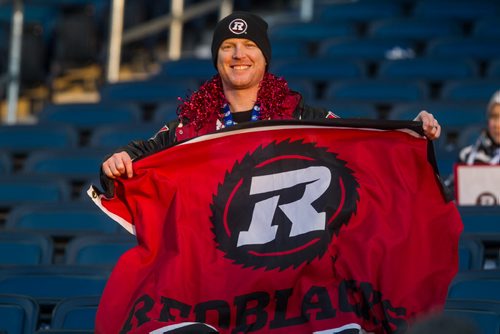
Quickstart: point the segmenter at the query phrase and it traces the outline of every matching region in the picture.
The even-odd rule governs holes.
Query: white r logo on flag
[[[250,225],[248,231],[241,231],[237,243],[238,247],[245,245],[256,244],[263,244],[271,241],[275,239],[278,227],[272,225],[273,220],[277,206],[281,209],[292,223],[292,228],[290,233],[290,237],[318,230],[325,230],[326,218],[325,212],[317,212],[311,204],[322,195],[330,187],[331,173],[328,168],[321,166],[313,166],[307,168],[268,175],[253,177],[251,182],[250,195],[260,194],[293,187],[299,184],[306,184],[304,194],[299,200],[289,203],[283,204],[278,206],[279,195],[256,203],[254,208]]]

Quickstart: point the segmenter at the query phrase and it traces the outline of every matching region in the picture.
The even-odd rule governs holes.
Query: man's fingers
[[[120,152],[116,157],[116,167],[117,169],[120,173],[120,175],[126,175],[130,179],[133,175],[133,170],[132,161],[129,155],[125,152]]]
[[[426,127],[424,127],[424,132],[427,138],[433,140],[439,138],[439,137],[441,133],[441,129],[440,125],[436,123],[431,123],[433,124]]]
[[[120,176],[125,175],[130,178],[133,176],[133,170],[132,161],[129,155],[125,152],[121,152],[114,154],[102,164],[102,169],[105,175],[113,179]]]
[[[117,157],[114,161],[114,167],[116,170],[116,171],[120,173],[120,175],[125,173],[126,171],[125,165],[122,160],[122,159]]]
[[[131,159],[129,158],[130,159],[125,159],[124,163],[125,169],[125,173],[126,173],[128,178],[132,178],[133,176],[133,168]]]
[[[439,138],[441,133],[441,127],[438,125],[436,129],[435,138]]]
[[[105,162],[104,164],[103,162],[102,169],[103,171],[106,176],[112,179],[115,179],[115,177],[111,171],[111,170],[107,162]]]
[[[441,133],[441,128],[437,120],[432,114],[424,110],[422,110],[417,116],[414,120],[421,121],[422,123],[422,127],[424,131],[425,136],[429,139],[433,140],[439,138]]]
[[[122,175],[123,174],[120,170],[118,165],[117,167],[117,162],[114,160],[110,162],[109,165],[108,165],[112,175],[115,177],[118,177]]]

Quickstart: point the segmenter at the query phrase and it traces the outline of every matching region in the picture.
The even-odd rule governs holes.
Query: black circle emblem
[[[495,195],[496,194],[494,194],[490,192],[484,192],[480,194],[479,195],[476,200],[476,205],[485,206],[493,206],[498,205],[497,199]]]
[[[231,171],[226,174],[223,184],[220,184],[211,204],[213,229],[218,248],[224,252],[226,257],[246,267],[263,268],[267,270],[278,268],[282,270],[291,266],[296,267],[323,255],[332,239],[349,220],[356,209],[359,185],[353,175],[353,171],[346,167],[346,162],[337,158],[337,154],[329,152],[326,148],[317,147],[313,144],[300,141],[291,142],[287,140],[279,143],[274,142],[245,155],[241,162],[236,162]]]

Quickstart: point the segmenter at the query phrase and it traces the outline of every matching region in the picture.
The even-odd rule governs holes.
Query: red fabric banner
[[[134,178],[115,181],[115,197],[106,198],[93,188],[88,191],[100,208],[137,236],[138,246],[125,253],[116,264],[102,297],[96,320],[96,333],[187,333],[195,325],[194,333],[248,333],[357,333],[361,329],[377,333],[403,333],[415,316],[443,306],[448,287],[458,268],[458,241],[462,226],[455,204],[445,201],[432,165],[428,161],[428,141],[411,130],[389,130],[336,126],[333,120],[331,125],[268,124],[207,135],[177,145],[134,162]]]

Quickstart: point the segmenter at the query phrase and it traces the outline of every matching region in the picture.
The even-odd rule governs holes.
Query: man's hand
[[[441,127],[438,122],[434,117],[433,115],[426,111],[421,111],[414,120],[415,121],[420,121],[424,124],[422,125],[424,132],[425,136],[430,140],[434,140],[439,138],[441,133]]]
[[[127,152],[123,151],[114,154],[109,158],[102,164],[102,170],[104,174],[108,177],[112,179],[125,175],[130,179],[133,175],[132,159],[130,157]]]

